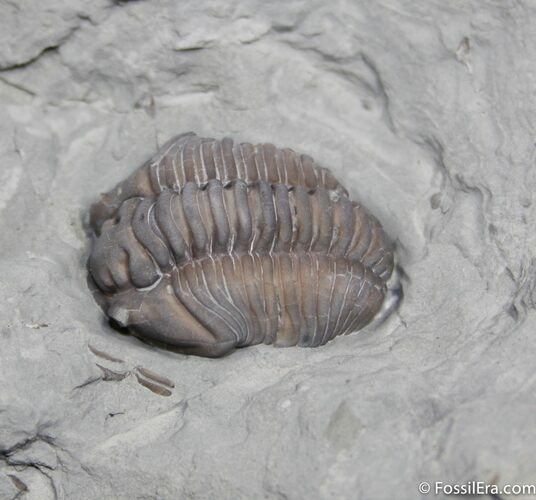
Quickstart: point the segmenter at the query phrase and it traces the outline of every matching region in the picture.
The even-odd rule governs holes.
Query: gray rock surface
[[[536,5],[529,0],[433,1],[223,1],[0,0],[0,497],[34,499],[253,499],[348,499],[419,498],[419,482],[536,483],[536,384],[534,354],[536,347],[535,135]],[[387,322],[316,349],[252,347],[218,360],[187,357],[156,349],[110,329],[86,286],[87,243],[83,223],[89,204],[147,158],[166,138],[189,129],[208,136],[272,142],[308,153],[332,170],[379,219],[397,243],[405,299]]]

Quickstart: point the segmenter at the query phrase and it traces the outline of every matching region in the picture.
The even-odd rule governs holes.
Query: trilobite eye
[[[158,153],[91,208],[91,223],[96,236],[89,260],[90,273],[102,293],[104,306],[108,316],[140,337],[167,345],[184,352],[208,356],[220,356],[233,349],[262,342],[279,346],[319,346],[339,335],[358,330],[371,321],[381,305],[393,266],[393,252],[380,225],[360,204],[348,200],[347,191],[327,169],[318,166],[311,157],[267,144],[235,144],[228,138],[221,140],[203,139],[189,132],[167,142]]]

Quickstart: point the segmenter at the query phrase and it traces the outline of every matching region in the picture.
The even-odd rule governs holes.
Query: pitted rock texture
[[[325,168],[316,166],[310,157],[270,145],[234,144],[228,137],[222,141],[200,138],[193,134],[183,134],[171,140],[150,160],[93,205],[90,216],[94,242],[88,264],[90,274],[108,316],[143,339],[157,341],[186,353],[215,357],[227,354],[231,349],[262,343],[283,346],[317,347],[340,335],[359,330],[370,322],[381,307],[393,266],[393,252],[379,223],[363,207],[349,199],[345,190]]]
[[[536,232],[534,147],[535,3],[527,0],[464,2],[389,0],[370,1],[180,1],[45,0],[38,2],[0,1],[0,395],[0,496],[30,499],[160,498],[241,499],[416,499],[420,481],[535,483],[536,417],[534,395]],[[327,166],[355,198],[377,216],[396,245],[404,296],[399,308],[388,320],[315,349],[277,349],[259,344],[217,360],[181,355],[154,348],[110,329],[87,287],[87,206],[127,176],[179,130],[210,136],[289,145]]]

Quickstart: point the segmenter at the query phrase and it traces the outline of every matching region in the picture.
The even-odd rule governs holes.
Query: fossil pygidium
[[[190,133],[177,136],[166,143],[156,155],[92,206],[90,221],[95,236],[89,262],[90,275],[99,289],[103,305],[108,316],[143,339],[165,344],[183,352],[207,356],[220,356],[235,348],[264,342],[278,346],[319,346],[338,335],[355,331],[369,323],[381,306],[393,265],[393,253],[381,226],[361,205],[350,200],[346,191],[327,169],[317,166],[310,157],[270,145],[234,144],[231,139],[205,139]]]

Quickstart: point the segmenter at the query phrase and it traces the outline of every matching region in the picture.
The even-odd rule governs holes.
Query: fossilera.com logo
[[[504,495],[536,495],[536,484],[527,485],[512,484],[506,484],[501,486],[493,484],[489,484],[482,481],[472,481],[462,484],[450,484],[439,481],[431,483],[425,481],[420,483],[418,488],[420,493],[425,495],[430,494],[439,495],[437,494],[452,495],[489,495],[493,496]]]

